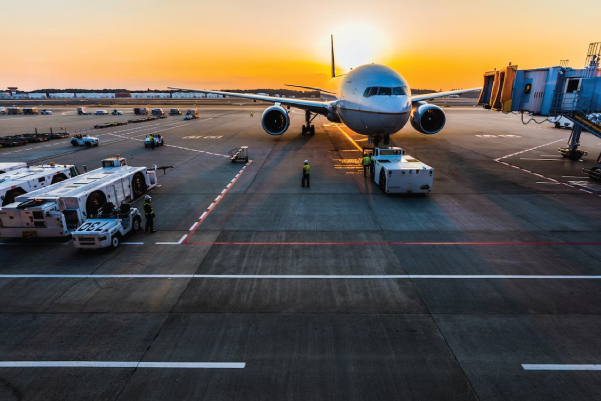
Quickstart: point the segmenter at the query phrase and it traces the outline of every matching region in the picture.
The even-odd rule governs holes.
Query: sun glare
[[[348,70],[364,64],[375,63],[381,62],[381,59],[385,57],[386,51],[388,44],[386,36],[379,30],[371,26],[363,24],[351,23],[339,26],[333,28],[335,55],[337,68],[341,70]]]

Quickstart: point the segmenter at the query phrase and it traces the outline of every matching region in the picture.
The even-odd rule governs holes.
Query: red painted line
[[[339,245],[354,246],[385,246],[390,245],[413,246],[443,246],[447,245],[482,246],[539,246],[562,245],[570,245],[574,246],[578,245],[599,246],[601,242],[187,242],[187,244],[200,245],[288,245],[333,246]]]
[[[197,243],[187,242],[187,241],[201,225],[216,207],[218,204],[224,197],[227,193],[233,186],[233,185],[241,176],[245,171],[252,161],[253,160],[249,160],[249,162],[242,169],[237,175],[236,177],[230,184],[223,193],[222,193],[217,201],[213,203],[211,208],[207,210],[206,214],[198,221],[194,230],[190,232],[182,242],[182,244],[195,244]]]

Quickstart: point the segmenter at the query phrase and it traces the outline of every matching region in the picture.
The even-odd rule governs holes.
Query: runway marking
[[[220,202],[231,188],[232,186],[243,173],[252,162],[250,159],[240,171],[221,193],[215,200],[200,217],[198,222],[196,224],[195,228],[186,236],[180,240],[180,243],[188,244],[187,240],[193,235],[196,230],[206,219],[209,215],[214,209],[216,205]]]
[[[138,362],[116,361],[0,361],[0,368],[94,368],[140,368],[187,369],[241,369],[245,368],[246,363],[242,362]]]
[[[597,364],[523,364],[521,365],[524,370],[541,370],[564,371],[589,371],[591,370],[596,371],[601,370],[601,365]]]
[[[191,231],[195,229],[198,223],[199,222],[195,222],[190,228],[189,231]]]
[[[359,151],[363,152],[363,150],[344,130],[342,130],[341,126],[340,126],[337,124],[332,124],[341,131],[353,144]],[[346,127],[345,125],[344,127]]]
[[[546,161],[565,161],[564,158],[560,159],[549,159],[531,158],[520,158],[520,160],[529,160]]]
[[[142,245],[145,243],[143,242],[123,242],[120,244],[129,245]]]
[[[20,279],[18,278],[31,279],[37,278],[44,279],[53,278],[76,279],[88,278],[93,279],[121,279],[125,278],[130,279],[173,279],[184,278],[207,279],[354,279],[383,279],[387,280],[394,279],[423,279],[428,280],[432,279],[469,280],[475,279],[480,280],[588,280],[601,280],[601,275],[591,275],[587,276],[579,275],[459,275],[422,275],[414,274],[392,275],[288,275],[234,274],[213,275],[207,274],[0,274],[0,279]]]

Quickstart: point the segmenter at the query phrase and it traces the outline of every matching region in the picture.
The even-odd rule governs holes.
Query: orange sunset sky
[[[601,1],[511,0],[496,3],[482,0],[424,0],[418,1],[368,0],[333,1],[321,0],[283,1],[261,0],[240,1],[236,0],[203,1],[181,0],[78,0],[0,0],[2,55],[0,65],[0,90],[12,85],[24,90],[46,88],[89,88],[164,89],[168,86],[215,89],[281,88],[286,83],[321,87],[329,77],[329,34],[334,34],[338,73],[371,61],[386,64],[398,70],[413,88],[448,89],[480,86],[482,73],[511,62],[523,69],[557,65],[560,59],[569,59],[571,67],[582,68],[589,42],[601,41]]]

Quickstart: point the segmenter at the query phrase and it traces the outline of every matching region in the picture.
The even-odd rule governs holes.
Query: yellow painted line
[[[363,152],[363,150],[349,135],[336,124],[334,124],[346,137],[350,140],[359,151]]]

